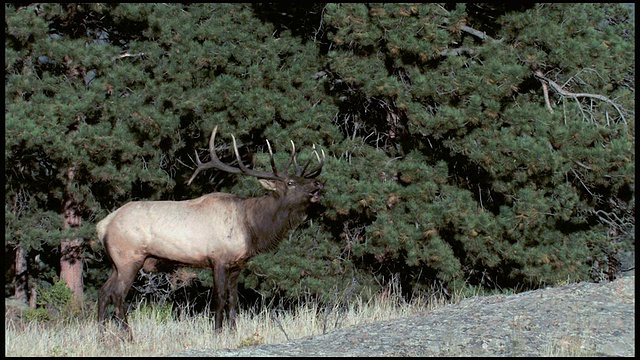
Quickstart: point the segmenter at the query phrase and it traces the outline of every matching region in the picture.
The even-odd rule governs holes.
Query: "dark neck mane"
[[[250,230],[251,237],[250,241],[251,243],[250,256],[275,249],[283,238],[287,235],[289,231],[298,226],[302,221],[304,217],[304,206],[287,206],[283,200],[278,198],[276,194],[272,193],[261,197],[246,199],[244,202],[247,224]]]

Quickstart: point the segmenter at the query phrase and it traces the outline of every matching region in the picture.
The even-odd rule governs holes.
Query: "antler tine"
[[[272,173],[250,169],[245,166],[242,161],[238,150],[235,137],[231,134],[232,138],[234,151],[238,162],[239,170],[243,173],[260,178],[266,179],[277,180],[283,180],[283,178],[277,175],[275,171]],[[273,156],[271,156],[271,162],[272,168],[276,168],[273,160]],[[271,153],[270,144],[269,146],[268,146]]]
[[[195,152],[196,157],[197,167],[193,174],[187,183],[187,185],[190,185],[199,172],[206,169],[211,168],[217,168],[224,171],[232,173],[237,173],[241,172],[240,169],[227,165],[221,162],[217,156],[215,150],[215,138],[217,131],[217,124],[213,130],[210,138],[209,147],[210,154],[211,160],[203,164],[199,158],[197,150]]]
[[[268,139],[266,139],[266,141],[268,149],[270,156],[270,162],[272,170],[275,175],[278,175],[278,172],[275,164],[274,157],[270,143]]]
[[[295,145],[293,141],[294,140],[290,140],[292,147],[292,149],[291,156],[286,165],[285,168],[284,172],[288,174],[288,170],[292,162],[295,163],[297,163],[296,162],[295,155],[296,154]],[[296,164],[296,168],[297,168],[297,164]]]
[[[195,152],[197,164],[197,168],[196,169],[190,178],[187,182],[187,185],[190,185],[198,173],[202,170],[201,166],[202,164],[199,158],[197,150]]]
[[[190,185],[199,172],[203,169],[203,163],[200,161],[197,150],[195,150],[196,161],[197,163],[197,167],[196,169],[190,178],[187,183],[187,185]]]
[[[313,178],[318,176],[321,172],[326,157],[323,149],[321,149],[322,156],[322,160],[320,157],[314,146],[314,151],[313,151],[317,158],[319,162],[319,164],[314,168],[306,175],[304,175],[304,171],[302,176],[305,178]]]
[[[295,174],[298,175],[302,173],[300,168],[297,162],[297,157],[296,155],[293,159],[293,162],[295,170]]]
[[[306,170],[308,166],[309,166],[312,159],[312,156],[309,156],[306,162],[300,172],[295,174],[298,176],[302,176]],[[313,149],[313,153],[315,153],[318,158],[318,161],[320,161],[319,157],[317,154],[316,148],[315,144],[313,144],[312,149]],[[299,170],[298,168],[297,171]]]
[[[237,162],[238,160],[238,166],[242,172],[244,172],[249,169],[245,167],[245,166],[241,160],[237,146],[235,136],[232,134],[233,149],[236,156]]]

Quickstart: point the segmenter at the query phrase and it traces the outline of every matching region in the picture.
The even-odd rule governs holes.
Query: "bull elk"
[[[214,146],[217,125],[212,132],[209,144],[211,161],[202,164],[196,150],[197,168],[187,183],[189,185],[200,171],[213,168],[230,173],[241,173],[258,178],[261,185],[272,192],[260,197],[244,198],[226,193],[210,193],[195,199],[180,201],[136,201],[127,203],[104,218],[96,226],[99,240],[104,244],[108,258],[112,264],[112,274],[98,292],[98,316],[100,324],[104,325],[108,304],[113,304],[116,317],[133,338],[126,315],[125,299],[140,268],[152,269],[158,261],[167,260],[194,267],[210,267],[213,271],[214,279],[212,308],[215,304],[215,329],[221,329],[224,315],[230,327],[235,327],[235,318],[237,310],[237,288],[238,276],[244,263],[254,255],[274,249],[287,233],[303,221],[307,208],[320,200],[319,193],[324,184],[314,179],[321,173],[325,158],[324,150],[321,158],[313,145],[313,154],[319,165],[307,170],[314,156],[310,156],[303,166],[299,166],[293,141],[291,155],[283,172],[277,171],[271,146],[267,140],[272,172],[250,169],[242,163],[234,135],[232,147],[239,167],[227,165],[217,157]],[[291,163],[296,168],[293,175],[287,173]]]

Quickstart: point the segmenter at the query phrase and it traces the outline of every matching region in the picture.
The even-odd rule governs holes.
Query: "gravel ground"
[[[450,305],[410,317],[340,329],[321,336],[310,337],[279,344],[249,346],[237,349],[219,350],[195,349],[186,350],[170,356],[416,356],[635,356],[635,275],[622,277],[608,283],[582,283],[553,288],[542,289],[513,295],[499,295],[469,298],[455,305]]]

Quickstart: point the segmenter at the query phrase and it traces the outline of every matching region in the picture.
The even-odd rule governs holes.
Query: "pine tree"
[[[345,101],[340,116],[345,136],[360,135],[359,159],[349,158],[361,172],[347,176],[370,185],[345,190],[334,202],[341,211],[332,216],[339,222],[362,215],[355,227],[364,226],[367,231],[359,238],[358,255],[381,274],[400,273],[408,285],[417,284],[415,273],[448,281],[458,278],[492,287],[537,286],[568,278],[585,279],[598,263],[607,263],[617,247],[633,245],[633,123],[633,66],[621,58],[633,59],[633,25],[628,9],[617,5],[538,5],[513,9],[475,5],[471,14],[463,4],[387,4],[383,5],[329,4],[325,9],[325,22],[331,47],[327,54],[336,96]],[[371,174],[382,172],[396,184],[384,185]],[[373,147],[387,156],[387,160],[372,160]],[[445,169],[434,171],[441,160],[447,164]],[[616,149],[627,149],[624,161]],[[612,240],[607,231],[615,231],[617,238]]]
[[[95,223],[129,200],[187,199],[218,190],[252,197],[263,193],[257,181],[215,172],[184,185],[191,174],[194,150],[205,156],[210,132],[217,124],[221,134],[236,134],[243,159],[257,168],[269,169],[264,140],[275,146],[277,163],[286,162],[290,139],[307,155],[313,143],[328,155],[321,179],[326,183],[323,201],[274,253],[254,257],[240,276],[246,295],[281,296],[292,300],[306,293],[331,302],[339,290],[356,294],[398,277],[406,292],[432,286],[482,285],[488,288],[532,288],[567,280],[601,280],[616,277],[618,251],[633,249],[635,220],[635,24],[632,11],[622,4],[247,4],[48,4],[5,4],[5,133],[5,248],[31,277],[52,283],[60,276],[77,291],[83,285],[90,298],[108,275],[102,249],[95,241]],[[28,292],[38,283],[23,279],[5,293]],[[234,161],[227,151],[222,161]],[[68,264],[71,276],[63,274]]]

